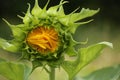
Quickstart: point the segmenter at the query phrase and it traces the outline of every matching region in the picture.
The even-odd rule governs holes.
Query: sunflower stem
[[[51,70],[49,74],[49,80],[55,80],[55,68],[50,66],[50,70]]]

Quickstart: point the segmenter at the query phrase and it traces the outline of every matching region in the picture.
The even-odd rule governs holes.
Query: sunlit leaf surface
[[[98,70],[93,72],[87,76],[82,79],[79,80],[120,80],[120,65],[116,65],[118,66],[114,66],[101,69]]]
[[[28,80],[28,76],[29,76],[31,72],[31,68],[25,65],[20,63],[8,62],[1,59],[0,60],[0,75],[1,75],[5,77],[9,80]]]
[[[107,42],[102,42],[94,45],[92,45],[88,47],[79,49],[78,54],[78,56],[76,60],[74,61],[65,61],[62,65],[62,66],[66,72],[67,72],[69,76],[69,80],[73,80],[73,79],[78,72],[86,65],[89,63],[98,56],[103,49],[107,46],[112,47],[112,44]]]

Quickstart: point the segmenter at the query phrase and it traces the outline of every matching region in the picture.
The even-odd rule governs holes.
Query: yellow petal
[[[59,44],[58,40],[59,42],[58,37],[58,32],[53,28],[47,28],[40,26],[42,27],[38,27],[34,29],[30,32],[28,34],[26,41],[28,44],[30,46],[34,49],[41,53],[44,53],[42,54],[49,52],[55,52],[58,47],[58,42]]]

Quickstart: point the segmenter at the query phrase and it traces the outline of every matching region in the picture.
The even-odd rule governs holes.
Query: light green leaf
[[[1,58],[0,57],[0,62],[5,62],[7,60],[5,60]]]
[[[31,72],[31,68],[25,65],[20,63],[8,62],[0,62],[0,75],[4,76],[5,77],[9,80],[28,80],[28,78]]]
[[[114,66],[113,66],[101,69],[98,70],[93,72],[82,79],[83,80],[120,80],[120,65],[116,65]]]
[[[13,52],[17,52],[19,48],[20,47],[17,47],[14,45],[8,42],[6,42],[8,41],[1,38],[0,39],[0,48],[1,48],[8,51]]]
[[[90,46],[86,48],[83,48],[79,49],[77,59],[74,61],[64,61],[62,65],[62,66],[66,72],[67,72],[69,76],[69,80],[73,80],[73,79],[78,72],[85,66],[88,64],[98,56],[103,49],[107,46],[112,47],[112,44],[108,42],[103,42],[93,45]]]

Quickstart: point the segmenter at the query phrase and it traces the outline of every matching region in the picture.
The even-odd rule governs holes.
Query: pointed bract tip
[[[27,13],[28,12],[30,12],[30,7],[31,7],[30,3],[27,3],[28,7]]]
[[[44,8],[42,9],[46,10],[48,5],[50,1],[51,0],[48,0]]]
[[[103,44],[109,46],[111,48],[113,48],[113,44],[109,42],[103,41],[105,42],[101,42],[98,44]]]
[[[2,19],[7,25],[11,27],[12,26],[6,19],[2,18]]]
[[[41,13],[42,9],[39,7],[38,0],[35,0],[35,3],[33,8],[31,12],[33,14],[31,15],[37,16]]]
[[[21,19],[25,18],[19,15],[16,16],[19,17]]]
[[[28,4],[28,8],[24,18],[23,17],[23,21],[26,25],[27,24],[31,21],[32,14],[31,16],[30,10],[30,6],[31,7],[29,3],[26,4]]]

